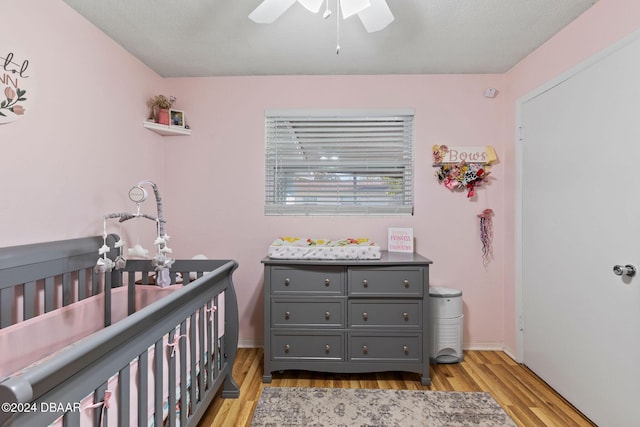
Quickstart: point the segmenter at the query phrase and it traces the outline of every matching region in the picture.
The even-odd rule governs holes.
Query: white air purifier
[[[441,363],[457,363],[463,361],[463,326],[462,299],[462,291],[449,288],[430,287],[429,293],[431,320],[431,342],[430,361],[432,364]]]

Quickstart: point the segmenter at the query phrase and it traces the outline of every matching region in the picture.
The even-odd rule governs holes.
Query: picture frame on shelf
[[[186,126],[185,121],[185,117],[184,112],[180,110],[170,109],[169,114],[170,121],[169,126],[173,128],[178,128],[185,129]]]

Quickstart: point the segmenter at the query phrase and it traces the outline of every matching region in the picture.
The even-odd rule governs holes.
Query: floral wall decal
[[[0,51],[0,124],[10,123],[22,117],[27,113],[29,101],[27,97],[27,91],[31,86],[29,67],[30,63],[28,59],[18,59],[14,53],[10,52],[3,56]]]
[[[23,102],[27,100],[24,96],[26,94],[26,90],[24,90],[17,88],[15,90],[7,86],[4,91],[4,95],[6,99],[0,102],[0,116],[6,117],[8,112],[13,113],[17,115],[23,115],[25,112],[25,107],[17,102]]]

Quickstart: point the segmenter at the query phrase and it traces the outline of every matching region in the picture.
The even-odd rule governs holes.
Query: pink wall
[[[502,120],[505,125],[504,144],[504,156],[505,206],[509,209],[515,205],[516,188],[514,184],[516,173],[515,166],[516,104],[517,100],[597,53],[640,28],[640,2],[636,0],[601,0],[576,20],[510,70],[505,76],[505,95],[506,101],[505,116]],[[505,222],[505,272],[504,279],[505,287],[504,302],[505,348],[515,350],[516,331],[515,312],[515,253],[514,246],[515,232],[514,215],[509,215]]]
[[[147,113],[146,102],[163,80],[60,0],[3,0],[0,9],[2,20],[0,27],[0,56],[5,57],[10,51],[18,58],[29,60],[29,85],[34,87],[27,94],[31,106],[20,120],[0,126],[0,246],[6,246],[98,234],[102,232],[102,214],[131,208],[127,196],[128,189],[142,178],[161,180],[163,175],[161,137],[143,128],[142,123]]]
[[[416,75],[410,76],[355,76],[223,77],[168,80],[169,92],[176,96],[194,133],[189,137],[169,138],[163,142],[168,165],[166,173],[167,203],[174,248],[187,256],[202,252],[211,257],[233,257],[241,264],[235,276],[239,295],[242,338],[262,342],[262,260],[270,243],[280,235],[335,238],[366,236],[386,247],[386,234],[388,226],[408,226],[414,228],[418,252],[434,260],[431,272],[431,285],[458,288],[464,292],[467,343],[500,349],[503,341],[503,227],[505,216],[503,201],[503,162],[494,167],[495,178],[489,186],[478,191],[478,200],[467,200],[464,193],[453,194],[438,184],[432,165],[431,148],[433,144],[462,145],[495,145],[501,158],[501,121],[504,114],[504,97],[489,99],[483,96],[487,86],[502,90],[504,77],[499,75]],[[415,215],[410,217],[267,217],[263,215],[264,192],[264,110],[276,108],[378,108],[415,108]],[[496,228],[495,261],[486,269],[482,266],[477,214],[487,207],[494,208]]]
[[[10,16],[0,28],[4,48],[29,58],[35,86],[31,108],[20,121],[0,126],[0,142],[4,153],[0,158],[0,247],[101,233],[101,215],[133,208],[125,195],[130,187],[144,177],[157,181],[165,198],[167,225],[176,257],[188,257],[202,252],[210,257],[233,258],[241,263],[235,279],[240,303],[241,339],[250,342],[262,342],[262,260],[270,241],[283,234],[324,237],[367,236],[384,245],[388,226],[413,226],[418,252],[434,260],[431,272],[431,285],[458,288],[464,292],[466,347],[515,349],[514,294],[514,141],[515,100],[640,26],[640,2],[633,0],[602,0],[572,24],[504,75],[446,75],[231,77],[163,80],[59,0],[4,0],[1,16]],[[264,146],[263,121],[265,108],[415,108],[416,207],[413,217],[267,217],[263,215]],[[462,193],[452,194],[437,183],[431,163],[431,145],[495,145],[499,159],[490,185],[478,191],[478,200],[467,200]],[[157,92],[178,96],[178,108],[185,110],[193,133],[191,137],[161,137],[141,127],[147,113],[145,101]],[[495,211],[495,259],[486,269],[482,266],[476,214],[488,207]],[[498,97],[490,100],[482,96],[487,86],[499,89]]]

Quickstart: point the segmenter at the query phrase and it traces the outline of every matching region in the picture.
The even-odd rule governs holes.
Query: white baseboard
[[[513,349],[507,348],[505,347],[503,350],[507,355],[515,361],[519,363],[521,363],[521,361],[518,361],[514,352]]]
[[[241,348],[262,348],[264,347],[263,342],[262,340],[258,340],[253,338],[239,338],[238,343],[238,347]]]
[[[463,344],[463,350],[471,350],[492,351],[503,351],[504,347],[503,343],[495,342],[467,342]]]
[[[503,343],[496,343],[490,342],[486,343],[482,342],[474,342],[472,343],[465,343],[462,348],[465,350],[493,351],[502,351],[506,353],[512,359],[517,361],[513,349],[505,347]]]

